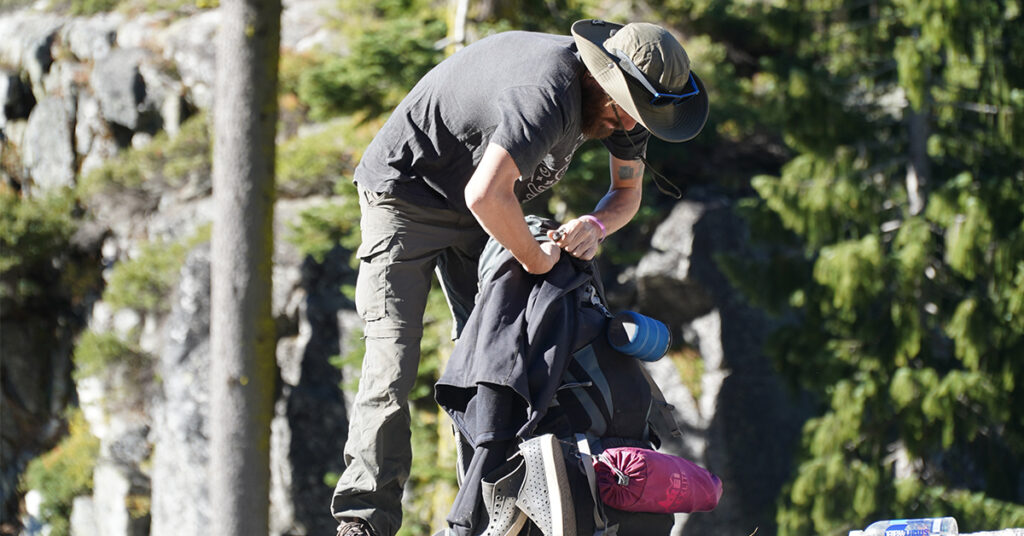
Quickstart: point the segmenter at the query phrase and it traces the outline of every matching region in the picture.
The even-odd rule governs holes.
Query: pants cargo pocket
[[[393,236],[385,236],[371,242],[361,244],[357,251],[357,255],[360,260],[355,292],[355,303],[357,312],[364,321],[369,322],[386,317],[387,275],[389,268],[389,251]]]

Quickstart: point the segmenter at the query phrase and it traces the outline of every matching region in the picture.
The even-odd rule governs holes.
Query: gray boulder
[[[110,124],[103,119],[99,100],[92,95],[79,95],[75,125],[75,150],[81,160],[80,169],[80,174],[84,176],[118,154],[120,148]]]
[[[163,53],[165,58],[171,61],[176,67],[182,81],[189,91],[189,100],[201,109],[210,109],[213,103],[213,92],[215,80],[215,38],[219,25],[220,9],[201,12],[196,15],[176,21],[168,27],[165,33]]]
[[[107,121],[124,127],[131,131],[142,130],[151,130],[158,125],[146,124],[146,119],[152,119],[155,114],[147,105],[147,90],[145,81],[140,71],[141,64],[149,58],[151,52],[140,48],[117,48],[96,62],[91,75],[91,86],[100,103],[102,114]]]
[[[288,377],[282,365],[283,392],[279,411],[283,411],[282,427],[287,424],[288,434],[280,436],[277,463],[291,469],[286,479],[277,480],[287,491],[281,495],[290,502],[294,517],[293,526],[302,528],[304,534],[331,534],[338,525],[328,512],[332,489],[323,482],[327,473],[340,473],[342,469],[342,450],[347,437],[347,417],[344,395],[339,387],[343,376],[330,362],[330,358],[346,351],[345,342],[351,334],[355,314],[351,302],[340,293],[342,282],[351,281],[353,275],[348,265],[347,252],[339,249],[328,255],[324,263],[317,263],[308,258],[301,264],[300,299],[298,332],[281,337],[278,348],[279,364],[292,363]]]
[[[59,96],[75,102],[81,93],[89,91],[89,80],[92,66],[82,62],[61,60],[52,63],[49,71],[43,78],[42,85],[47,96]]]
[[[118,26],[115,42],[118,47],[125,48],[145,48],[153,50],[159,50],[163,48],[163,42],[166,28],[171,24],[176,17],[175,13],[168,11],[158,11],[149,13],[140,13],[126,20]]]
[[[69,21],[60,31],[61,39],[75,57],[82,61],[94,61],[104,57],[110,53],[115,44],[117,35],[117,29],[125,20],[124,15],[116,12],[100,14],[86,18],[76,18]]]
[[[324,24],[324,20],[337,20],[342,16],[340,4],[333,0],[284,0],[281,21],[281,48],[298,52],[320,51],[326,53],[341,54],[345,52],[344,37],[341,32],[334,31]]]
[[[288,223],[304,208],[325,200],[279,202],[275,208],[274,313],[278,334],[277,359],[280,376],[271,441],[271,534],[330,534],[337,525],[329,513],[330,488],[323,481],[328,472],[340,472],[347,425],[344,396],[339,388],[342,373],[330,364],[329,358],[342,352],[352,321],[339,322],[339,318],[355,314],[348,299],[341,294],[340,286],[354,277],[344,250],[336,250],[321,264],[305,258],[284,238]],[[171,312],[164,325],[164,340],[158,364],[162,390],[154,409],[152,489],[152,536],[204,534],[210,518],[207,483],[209,396],[208,385],[209,357],[210,261],[209,246],[202,246],[191,253],[183,268]]]
[[[180,79],[170,73],[171,68],[165,60],[154,55],[140,65],[139,70],[144,82],[146,90],[146,108],[156,115],[159,120],[153,126],[158,126],[172,136],[176,135],[182,123],[192,112],[192,106],[187,99],[187,89]]]
[[[152,476],[152,536],[202,535],[211,520],[207,486],[209,395],[207,381],[209,369],[209,339],[210,279],[209,246],[204,246],[193,251],[182,268],[177,290],[173,298],[174,305],[164,327],[164,343],[157,366],[162,390],[154,409],[154,450]]]
[[[144,467],[152,452],[149,436],[152,426],[152,397],[155,384],[152,363],[142,355],[137,359],[108,367],[104,374],[78,379],[77,386],[79,404],[93,434],[100,442],[100,449],[93,475],[93,505],[98,534],[117,536],[145,536],[149,533],[151,476]],[[118,322],[116,313],[112,319],[115,327]]]
[[[92,497],[76,497],[72,503],[72,508],[69,523],[69,532],[71,536],[92,536],[98,534],[99,526],[96,516],[96,509]]]
[[[634,275],[636,281],[638,300],[642,313],[657,312],[660,316],[678,321],[686,322],[709,313],[716,306],[710,286],[695,272],[708,270],[702,263],[711,263],[711,259],[698,257],[709,252],[695,252],[697,226],[707,210],[703,204],[691,201],[684,201],[677,204],[669,216],[657,229],[651,241],[651,251],[641,259]]]
[[[702,355],[705,371],[700,379],[702,395],[697,399],[684,387],[670,358],[665,358],[649,367],[677,412],[676,416],[684,431],[684,440],[665,449],[700,463],[723,478],[724,493],[718,507],[712,512],[680,516],[674,534],[728,533],[749,534],[756,528],[769,535],[775,531],[774,511],[777,495],[790,473],[790,458],[808,411],[796,395],[786,390],[762,348],[772,324],[766,315],[749,305],[719,269],[714,258],[720,254],[747,254],[746,229],[727,198],[709,198],[680,202],[656,231],[652,239],[652,251],[642,259],[633,273],[636,290],[634,309],[667,323],[677,340],[683,340]]]
[[[39,102],[30,115],[22,143],[22,163],[32,180],[33,186],[32,193],[41,192],[62,187],[69,187],[74,185],[76,169],[76,156],[73,145],[73,134],[74,102],[61,97],[47,97]]]
[[[145,536],[149,534],[150,517],[144,507],[146,499],[149,495],[149,480],[134,467],[110,462],[106,460],[99,460],[93,474],[93,512],[98,534],[106,536]]]
[[[66,18],[48,14],[20,11],[0,18],[0,62],[19,67],[27,73],[35,99],[42,100],[45,96],[43,81],[44,75],[48,73],[53,60],[52,48],[61,27],[67,22]]]

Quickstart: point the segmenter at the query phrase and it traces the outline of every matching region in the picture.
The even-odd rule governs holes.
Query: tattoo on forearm
[[[635,178],[635,172],[634,168],[626,166],[621,166],[618,170],[618,178],[624,180],[629,180]]]

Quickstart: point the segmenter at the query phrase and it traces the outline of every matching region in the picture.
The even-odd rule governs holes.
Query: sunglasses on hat
[[[692,90],[682,94],[676,94],[660,92],[656,90],[636,64],[621,50],[616,49],[613,51],[618,61],[618,65],[623,72],[630,76],[638,82],[653,96],[650,102],[651,105],[658,106],[677,105],[700,93],[691,70],[689,74],[688,85]]]

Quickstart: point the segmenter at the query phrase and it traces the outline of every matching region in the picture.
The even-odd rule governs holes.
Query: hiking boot
[[[516,500],[521,490],[525,475],[525,465],[522,459],[514,459],[497,469],[481,480],[481,491],[484,505],[489,518],[489,523],[480,536],[515,536],[520,532],[527,520],[526,514],[516,506]]]
[[[351,519],[342,522],[339,526],[337,532],[337,536],[375,536],[369,525],[366,521],[359,519]]]
[[[515,504],[541,529],[545,536],[576,536],[576,516],[565,465],[563,451],[556,437],[550,433],[523,442],[519,448],[525,463],[525,479]]]

